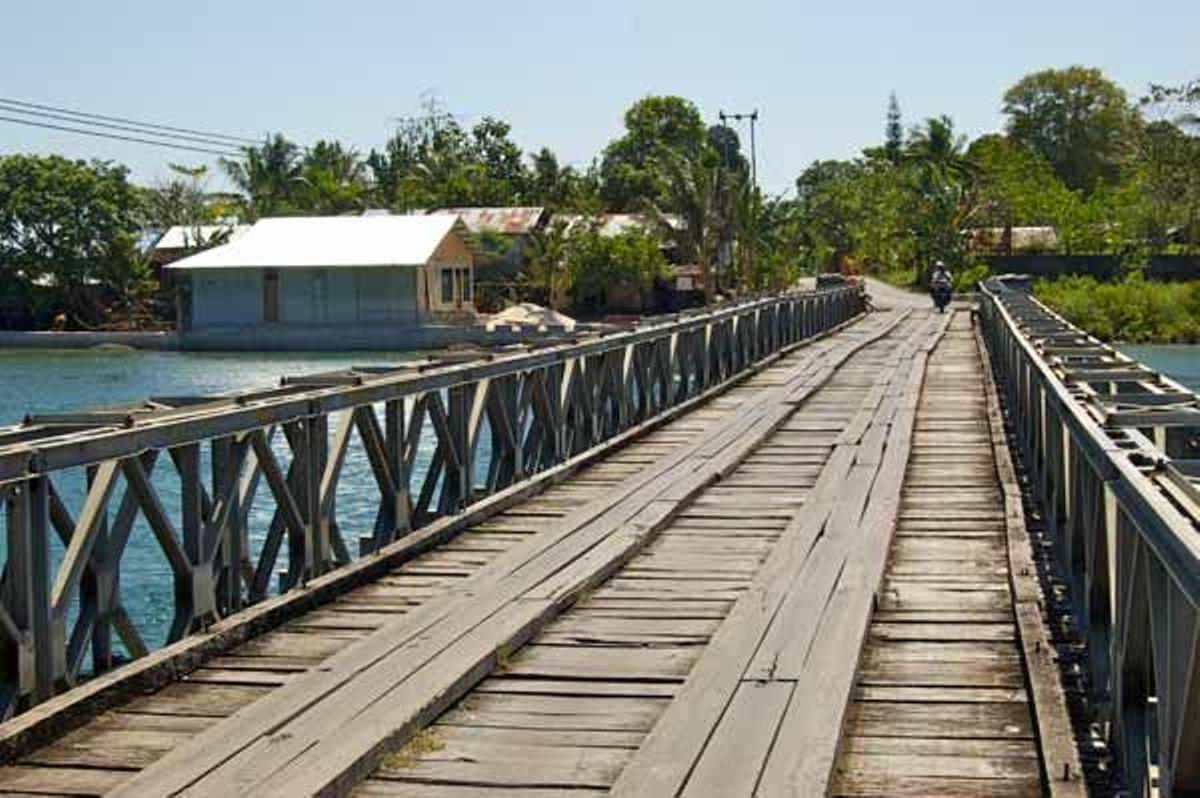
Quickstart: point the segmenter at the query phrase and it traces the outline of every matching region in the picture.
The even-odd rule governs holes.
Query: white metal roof
[[[378,216],[286,217],[261,219],[236,240],[169,264],[168,269],[393,266],[417,266],[427,263],[448,234],[455,230],[469,244],[469,233],[457,216]]]
[[[228,234],[230,242],[250,229],[251,225],[216,225],[180,225],[171,227],[154,243],[153,250],[164,250],[187,249],[203,246],[217,238]]]

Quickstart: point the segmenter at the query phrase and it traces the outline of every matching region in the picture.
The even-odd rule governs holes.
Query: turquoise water
[[[1118,347],[1123,353],[1172,378],[1194,391],[1200,391],[1200,345],[1139,345],[1129,344]]]
[[[0,350],[0,425],[19,423],[28,412],[63,412],[131,402],[154,396],[193,396],[278,385],[281,376],[312,373],[351,366],[392,365],[420,356],[413,353],[185,353],[177,352]],[[155,648],[165,643],[174,608],[172,573],[148,526],[139,516],[121,560],[121,593],[126,607],[148,646]],[[352,554],[357,553],[357,537],[372,530],[379,496],[367,459],[355,440],[345,461],[337,493],[338,518]],[[179,479],[168,457],[158,461],[151,478],[168,513],[179,528]],[[274,502],[265,483],[261,483],[249,519],[251,551],[259,551],[274,513]],[[78,516],[84,492],[84,476],[80,468],[54,474],[54,485],[72,514]],[[432,443],[423,437],[414,472],[421,473],[429,459]],[[283,468],[287,468],[288,452],[280,434],[272,447]],[[276,561],[276,570],[287,566],[286,542]],[[210,474],[206,448],[202,449],[202,474]],[[113,513],[123,489],[119,483],[111,507]],[[55,558],[61,556],[61,548],[54,538]],[[0,534],[0,556],[6,546]],[[337,422],[331,418],[331,432]]]
[[[19,423],[27,412],[59,412],[136,401],[152,396],[202,395],[256,387],[274,387],[282,375],[297,375],[352,366],[387,365],[414,359],[414,353],[207,353],[88,350],[72,351],[0,350],[0,425]]]

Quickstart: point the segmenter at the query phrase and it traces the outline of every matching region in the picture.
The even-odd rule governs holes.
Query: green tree
[[[601,207],[596,176],[592,171],[581,173],[570,166],[561,166],[555,154],[548,148],[544,147],[531,157],[531,167],[528,182],[527,201],[531,204],[545,207],[554,212],[563,211],[585,213],[598,213]]]
[[[652,162],[653,180],[660,186],[658,198],[642,199],[641,208],[654,223],[661,237],[674,242],[685,262],[696,264],[701,269],[706,301],[712,301],[718,289],[717,270],[720,265],[732,266],[733,207],[734,195],[739,181],[735,174],[696,154],[690,155],[663,148]]]
[[[709,127],[707,133],[707,143],[708,149],[716,158],[720,167],[733,172],[749,175],[750,165],[741,149],[740,139],[737,133],[733,128],[722,124]]]
[[[189,167],[176,164],[167,164],[172,176],[169,180],[143,190],[142,215],[145,226],[162,232],[173,226],[190,226],[197,227],[212,220],[212,211],[205,187],[206,166]]]
[[[451,115],[430,104],[424,116],[403,120],[382,150],[371,152],[367,159],[376,189],[376,201],[400,211],[432,207],[518,205],[525,201],[530,180],[520,149],[509,137],[510,125],[487,116],[467,132]]]
[[[904,140],[901,110],[894,90],[889,96],[889,100],[885,128],[885,141],[884,150],[887,160],[893,164],[899,164],[904,148]]]
[[[301,148],[280,134],[269,135],[259,147],[245,147],[241,160],[221,159],[220,163],[229,178],[245,197],[245,214],[251,219],[266,216],[292,215],[302,210],[300,198],[304,186],[303,167]]]
[[[601,231],[598,217],[594,217],[587,222],[573,226],[567,236],[564,253],[566,269],[569,274],[571,297],[575,307],[596,309],[605,307],[608,287],[621,284],[644,286],[665,272],[666,265],[659,238],[652,232],[635,227],[624,230],[615,235],[606,235]]]
[[[0,284],[6,297],[27,293],[33,284],[50,285],[66,313],[87,324],[100,320],[102,310],[93,304],[90,287],[96,284],[120,292],[136,277],[134,258],[140,206],[139,192],[127,181],[127,169],[109,162],[72,161],[58,156],[13,155],[0,157]]]
[[[367,167],[361,156],[354,150],[336,141],[319,140],[313,146],[306,149],[302,157],[300,167],[300,178],[294,202],[298,209],[317,215],[331,215],[364,210],[368,201]]]
[[[1122,166],[1126,163],[1132,136],[1139,122],[1138,113],[1129,106],[1125,92],[1106,78],[1099,69],[1072,66],[1064,69],[1048,69],[1024,77],[1003,95],[1003,110],[1008,116],[1008,131],[1014,140],[1033,148],[1043,156],[1070,189],[1090,192],[1101,182],[1114,183],[1118,181]]]
[[[572,273],[567,260],[570,230],[568,224],[560,218],[533,233],[526,242],[523,250],[524,265],[517,284],[535,301],[556,310],[565,308],[573,287],[571,281]]]
[[[999,227],[1022,226],[1053,226],[1058,224],[1063,208],[1076,200],[1076,195],[1065,186],[1045,159],[1036,151],[999,134],[989,134],[976,139],[970,146],[968,156],[978,176],[979,204],[978,221],[981,225]]]
[[[699,158],[705,153],[708,133],[698,110],[690,101],[676,96],[648,96],[636,102],[624,115],[625,133],[606,147],[600,165],[600,193],[607,209],[617,211],[636,211],[647,201],[662,204],[667,192],[660,172],[652,162],[664,152],[683,158]]]

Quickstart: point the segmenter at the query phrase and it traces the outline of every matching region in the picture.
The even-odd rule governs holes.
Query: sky
[[[888,94],[895,90],[907,126],[931,115],[949,114],[961,132],[974,136],[1002,128],[1001,95],[1029,71],[1077,64],[1095,66],[1136,97],[1152,82],[1177,84],[1200,76],[1200,2],[1161,0],[1143,3],[1061,0],[991,2],[813,3],[809,0],[545,2],[474,2],[247,0],[74,2],[0,0],[0,97],[252,138],[279,131],[301,144],[332,137],[365,152],[384,143],[398,118],[420,113],[422,96],[431,93],[466,125],[487,114],[510,122],[513,139],[529,151],[548,145],[565,162],[585,167],[622,128],[623,111],[647,94],[678,94],[694,101],[710,124],[719,113],[758,110],[758,179],[771,194],[785,191],[812,160],[850,157],[881,140]],[[134,179],[150,185],[167,177],[166,163],[215,164],[215,157],[35,129],[0,121],[0,152],[56,152],[70,157],[111,159],[129,165]]]

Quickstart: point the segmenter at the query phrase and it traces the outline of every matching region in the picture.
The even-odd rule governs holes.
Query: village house
[[[159,236],[150,249],[150,258],[153,264],[164,265],[215,245],[231,243],[251,228],[250,224],[206,224],[202,225],[178,225],[169,227]]]
[[[515,299],[518,276],[525,267],[530,251],[530,239],[545,227],[549,214],[544,207],[453,207],[427,211],[433,215],[457,215],[476,241],[476,303],[481,310],[500,310],[507,300]]]
[[[179,290],[179,328],[183,346],[220,349],[345,349],[422,347],[455,341],[454,328],[470,327],[475,323],[473,238],[456,215],[406,216],[364,216],[267,218],[259,221],[233,241],[168,264],[167,270],[187,276]]]

